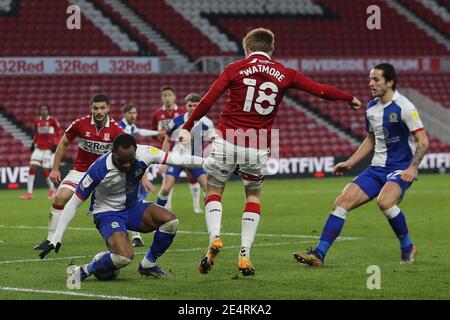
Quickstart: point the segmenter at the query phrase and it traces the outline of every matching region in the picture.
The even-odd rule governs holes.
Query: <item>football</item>
[[[116,279],[120,272],[120,269],[117,269],[117,270],[105,272],[95,272],[93,273],[96,278],[101,281],[110,281]],[[104,254],[109,254],[109,251],[105,251],[99,253],[94,256],[93,260],[97,260],[101,258]]]

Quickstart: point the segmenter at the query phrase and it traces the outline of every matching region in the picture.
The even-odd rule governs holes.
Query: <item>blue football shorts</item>
[[[165,173],[166,175],[170,175],[175,177],[175,179],[178,179],[181,173],[184,169],[182,167],[178,166],[167,166]],[[187,171],[189,171],[193,177],[193,178],[197,179],[202,175],[207,173],[202,169],[200,168],[196,169],[187,169]]]
[[[402,170],[391,169],[383,167],[375,166],[370,166],[367,168],[356,177],[354,178],[352,182],[358,185],[368,196],[371,200],[377,196],[380,192],[384,185],[388,182],[393,182],[397,183],[400,187],[402,191],[402,198],[406,191],[412,183],[407,182],[401,179],[401,174]]]
[[[109,211],[98,213],[94,215],[94,222],[97,228],[101,234],[106,242],[114,232],[127,232],[128,230],[141,232],[140,228],[143,215],[148,206],[153,203],[146,201],[138,201],[133,205],[129,208],[121,211]]]

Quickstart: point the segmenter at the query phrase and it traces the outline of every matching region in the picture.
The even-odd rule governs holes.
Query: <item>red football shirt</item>
[[[115,120],[108,117],[104,127],[99,130],[90,114],[82,118],[75,120],[67,129],[65,133],[69,141],[72,141],[74,138],[79,137],[79,147],[77,157],[74,164],[73,169],[84,173],[95,160],[112,149],[112,143],[115,137],[121,134],[125,133]]]
[[[43,150],[49,150],[54,146],[58,144],[62,134],[62,131],[58,122],[55,118],[51,117],[47,119],[40,119],[36,120],[34,124],[34,134],[33,143],[35,143],[37,148]]]
[[[228,90],[228,97],[217,127],[224,137],[227,129],[241,129],[245,132],[249,129],[254,129],[258,131],[262,129],[271,129],[280,103],[287,89],[292,88],[302,90],[324,99],[351,101],[354,96],[331,86],[315,82],[299,72],[273,60],[265,52],[254,52],[245,59],[236,61],[227,66],[211,86],[207,93],[201,100],[184,126],[189,132],[195,121],[203,117],[223,93]]]
[[[166,107],[163,106],[158,109],[152,114],[152,118],[151,129],[153,130],[157,130],[159,131],[164,130],[168,131],[168,126],[171,120],[176,117],[187,112],[187,110],[183,107],[177,106],[173,109],[169,111]],[[160,145],[162,145],[162,141],[160,141]]]

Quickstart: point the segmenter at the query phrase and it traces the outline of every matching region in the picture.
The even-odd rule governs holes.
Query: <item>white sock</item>
[[[131,232],[132,238],[138,238],[142,239],[141,234],[138,232],[131,231],[133,232]]]
[[[33,174],[34,175],[30,175],[28,176],[27,185],[27,191],[28,193],[32,193],[33,191],[34,179],[35,181],[35,175]]]
[[[53,183],[49,177],[48,178],[47,176],[46,181],[50,190],[53,190],[55,188]]]
[[[148,268],[152,267],[156,265],[156,263],[154,262],[149,261],[146,256],[145,256],[141,262],[142,267],[144,268]]]
[[[172,197],[174,188],[173,186],[167,197],[167,202],[165,206],[168,210],[171,210],[172,208]]]
[[[51,241],[52,238],[55,232],[59,222],[61,216],[63,211],[63,209],[56,209],[52,206],[50,210],[49,218],[48,231],[48,235],[47,240]]]
[[[222,213],[222,206],[221,202],[217,201],[209,201],[205,206],[205,215],[208,233],[210,241],[211,243],[215,239],[220,236],[221,223]]]
[[[260,214],[252,212],[244,212],[242,218],[242,223],[241,244],[241,248],[240,255],[250,259],[250,252],[254,239],[256,235],[257,228],[260,220]]]
[[[189,183],[189,187],[192,197],[194,210],[196,208],[200,208],[200,198],[201,194],[200,189],[200,184],[198,183],[193,184]]]

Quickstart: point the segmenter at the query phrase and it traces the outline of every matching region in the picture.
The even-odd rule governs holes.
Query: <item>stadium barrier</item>
[[[267,179],[305,178],[309,178],[313,177],[318,178],[328,177],[332,176],[332,167],[337,163],[348,159],[343,157],[325,156],[321,157],[298,157],[274,159],[270,158],[267,163]],[[0,189],[21,189],[26,188],[29,167],[22,166],[20,167],[0,167]],[[420,166],[420,173],[442,173],[450,172],[450,153],[430,153],[425,156]],[[346,177],[352,178],[358,174],[371,163],[369,158],[363,161],[346,173]],[[35,188],[47,188],[46,182],[39,170],[36,173]],[[158,165],[151,166],[150,172],[155,183],[161,183],[161,177],[157,175],[158,169]],[[61,174],[63,178],[71,167],[72,163],[63,163],[61,166]],[[238,175],[234,175],[232,179],[239,179]],[[181,178],[185,178],[186,176],[183,171]]]

